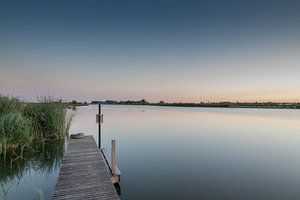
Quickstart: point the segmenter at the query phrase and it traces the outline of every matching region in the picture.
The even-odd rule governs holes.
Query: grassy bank
[[[31,144],[35,141],[47,139],[64,139],[67,135],[73,115],[67,110],[67,105],[61,102],[48,97],[43,97],[36,103],[28,103],[14,97],[4,96],[0,96],[0,152],[5,158],[8,151],[13,152],[20,152],[18,156],[22,157],[24,148],[30,147]]]

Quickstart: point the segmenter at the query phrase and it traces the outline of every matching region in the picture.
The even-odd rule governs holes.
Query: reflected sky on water
[[[300,110],[252,109],[204,108],[187,108],[140,106],[103,105],[104,123],[102,127],[102,146],[110,148],[110,140],[114,138],[117,142],[117,163],[122,172],[121,188],[122,192],[122,199],[297,199],[300,195]],[[95,116],[99,108],[95,105],[87,107],[81,107],[77,109],[77,115],[70,132],[82,131],[95,136],[97,142],[97,128]]]
[[[28,200],[39,199],[37,194],[37,190],[41,191],[44,199],[49,200],[51,199],[55,184],[59,174],[59,168],[61,164],[65,147],[65,140],[54,140],[50,141],[38,142],[31,145],[30,149],[26,149],[23,154],[23,158],[16,159],[16,158],[13,154],[9,154],[5,163],[2,156],[1,158],[0,167],[0,182],[6,185],[1,185],[1,189],[3,189],[7,188],[8,193],[7,198],[10,200]],[[1,190],[0,195],[3,199],[3,191]]]

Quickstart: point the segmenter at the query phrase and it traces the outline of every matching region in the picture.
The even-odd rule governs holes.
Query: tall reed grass
[[[11,113],[20,113],[24,110],[25,104],[24,102],[23,102],[18,98],[10,96],[4,96],[0,94],[0,115]]]
[[[29,118],[32,122],[34,127],[37,132],[37,138],[53,138],[62,139],[66,137],[68,133],[69,129],[73,116],[72,112],[68,111],[67,104],[54,100],[49,97],[42,97],[38,103],[32,103],[27,105],[24,111],[24,115]]]
[[[13,150],[19,147],[23,148],[31,142],[33,141],[34,137],[34,130],[29,119],[24,118],[20,113],[9,113],[0,116],[0,154],[2,151],[6,157],[7,150]]]
[[[21,152],[21,157],[24,148],[29,147],[32,142],[43,139],[63,139],[67,137],[69,129],[73,116],[73,112],[68,110],[66,104],[49,97],[43,97],[39,99],[38,103],[26,103],[15,97],[5,96],[0,95],[0,154],[4,154],[5,159],[7,151]],[[21,147],[21,151],[16,151],[14,150]]]

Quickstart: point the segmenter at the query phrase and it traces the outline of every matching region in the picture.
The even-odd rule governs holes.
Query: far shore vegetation
[[[49,97],[42,97],[38,99],[38,102],[32,103],[23,101],[16,97],[0,95],[0,156],[5,162],[8,154],[15,155],[13,159],[18,159],[23,157],[25,151],[30,150],[36,143],[48,140],[63,140],[67,137],[71,121],[73,117],[73,112],[67,109],[71,105]]]
[[[177,102],[173,103],[169,103],[162,101],[161,101],[157,103],[151,103],[147,101],[144,99],[136,101],[129,100],[127,101],[116,101],[112,100],[100,101],[92,101],[91,104],[99,104],[120,105],[140,105],[159,106],[163,106],[184,107],[205,107],[226,108],[255,108],[274,109],[300,109],[300,103],[298,102],[291,102],[293,103],[287,102],[207,102],[191,103]]]

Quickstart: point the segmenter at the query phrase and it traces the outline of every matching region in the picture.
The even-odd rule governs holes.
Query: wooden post
[[[100,120],[101,116],[101,104],[99,104],[98,111],[99,120],[98,125],[98,144],[100,150],[101,147],[101,118]]]
[[[116,175],[116,166],[115,155],[116,145],[116,141],[114,138],[111,142],[111,165],[112,174],[113,176]]]

